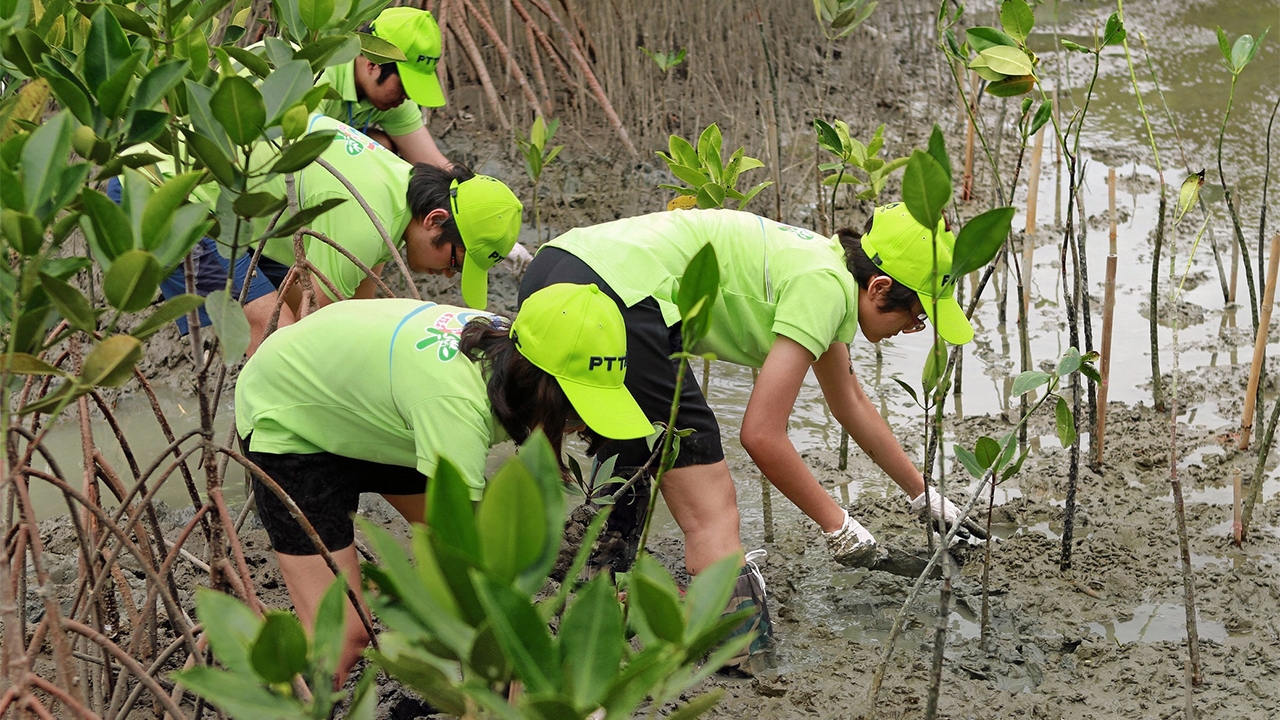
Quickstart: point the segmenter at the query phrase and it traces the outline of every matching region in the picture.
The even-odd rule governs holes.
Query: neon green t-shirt
[[[761,367],[778,334],[793,339],[818,357],[834,342],[851,342],[857,329],[858,286],[847,268],[839,240],[735,210],[682,210],[655,213],[569,231],[547,245],[565,250],[582,259],[612,287],[629,307],[651,296],[657,300],[670,327],[680,321],[676,302],[682,273],[694,255],[709,242],[716,252],[720,274],[720,295],[714,307],[708,335],[691,351],[715,353],[720,359],[753,367]]]
[[[343,122],[363,132],[371,126],[378,126],[391,136],[406,135],[424,126],[421,108],[411,100],[407,99],[398,106],[386,111],[381,111],[374,107],[366,100],[358,100],[353,61],[328,67],[322,73],[316,85],[327,82],[342,96],[342,100],[322,100],[318,108],[319,112]]]
[[[330,129],[338,132],[329,148],[320,155],[353,185],[373,211],[397,247],[403,246],[403,234],[413,216],[406,198],[412,165],[344,123],[317,113],[311,115],[308,132]],[[317,162],[294,174],[300,208],[313,207],[330,198],[346,198],[345,202],[314,219],[307,227],[334,240],[370,268],[393,259],[391,251],[365,211],[337,177]],[[344,297],[350,297],[366,276],[362,270],[328,244],[304,235],[306,257],[323,275],[331,280]],[[268,241],[263,254],[285,265],[294,265],[294,254],[291,236]],[[266,142],[254,149],[249,165],[255,172],[268,168],[278,155]],[[270,192],[278,197],[286,197],[285,176],[278,175],[250,189]],[[269,217],[255,220],[254,237],[260,236],[266,229]],[[334,300],[325,283],[317,283],[318,289]]]
[[[242,437],[252,432],[251,450],[275,454],[324,452],[374,462],[415,468],[428,478],[434,475],[440,457],[446,457],[458,468],[476,500],[482,495],[487,449],[508,437],[492,414],[480,366],[458,352],[460,332],[468,320],[488,313],[414,300],[389,298],[334,303],[271,335],[243,368],[236,385],[236,425]]]

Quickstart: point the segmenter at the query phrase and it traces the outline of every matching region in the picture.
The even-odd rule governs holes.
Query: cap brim
[[[626,387],[606,388],[587,385],[557,377],[559,384],[579,416],[593,432],[611,440],[627,440],[647,437],[654,432],[653,426]]]
[[[397,63],[401,80],[406,94],[411,100],[420,106],[431,107],[441,107],[447,104],[437,75],[433,72],[423,72],[405,63]]]
[[[972,341],[974,334],[973,327],[957,301],[952,297],[940,298],[936,300],[937,306],[936,317],[934,311],[934,299],[924,294],[918,294],[926,313],[937,330],[940,337],[949,344],[956,345],[962,345]]]
[[[463,262],[461,284],[461,292],[464,302],[470,307],[477,310],[484,310],[487,306],[487,290],[488,270],[480,268],[478,263],[467,254]]]

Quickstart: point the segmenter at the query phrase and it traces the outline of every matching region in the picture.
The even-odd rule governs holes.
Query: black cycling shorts
[[[387,495],[417,495],[425,492],[426,478],[414,468],[370,462],[324,452],[313,454],[274,454],[246,450],[245,454],[281,487],[299,507],[329,551],[333,552],[350,546],[354,541],[354,524],[352,518],[358,509],[360,493],[371,492]],[[321,554],[275,492],[255,477],[253,483],[258,515],[266,530],[273,549],[280,554],[304,556]],[[249,438],[244,438],[244,447],[248,448]]]
[[[667,327],[655,298],[650,297],[627,308],[613,289],[581,259],[561,249],[544,246],[527,268],[519,290],[519,303],[543,287],[558,283],[595,284],[618,304],[626,325],[627,343],[627,359],[626,386],[651,421],[668,422],[675,388],[677,364],[669,357],[683,348],[679,325]],[[692,371],[686,370],[676,424],[676,429],[693,429],[694,433],[682,439],[675,467],[711,464],[724,460],[724,455],[718,423],[704,396]],[[608,442],[598,454],[602,458],[618,455],[617,467],[637,466],[645,463],[651,453],[644,439]]]

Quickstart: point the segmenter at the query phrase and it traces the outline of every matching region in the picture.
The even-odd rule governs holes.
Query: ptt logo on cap
[[[590,356],[589,361],[588,371],[594,370],[599,367],[604,366],[606,371],[613,371],[615,363],[620,371],[626,368],[626,355],[622,356]]]
[[[488,258],[493,260],[498,261],[505,259],[505,256],[501,254],[496,251],[493,251],[489,254]]]

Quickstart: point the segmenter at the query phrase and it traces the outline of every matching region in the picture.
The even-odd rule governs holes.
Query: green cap
[[[974,331],[970,322],[954,297],[955,283],[950,274],[955,238],[940,220],[937,235],[937,275],[934,274],[934,254],[931,234],[927,228],[915,220],[902,202],[875,208],[871,230],[861,238],[862,248],[874,264],[896,281],[916,291],[927,314],[944,341],[956,345],[966,344],[973,339]]]
[[[396,64],[406,95],[419,106],[436,107],[444,106],[446,102],[436,72],[437,64],[441,55],[441,34],[436,21],[429,11],[408,7],[392,7],[381,12],[372,24],[372,35],[396,45],[408,60]]]
[[[476,309],[484,309],[487,304],[487,274],[489,269],[505,258],[516,242],[521,227],[523,206],[510,189],[500,181],[490,176],[476,175],[463,182],[453,181],[450,186],[452,212],[465,248],[465,254],[462,268],[461,293],[467,305]]]
[[[595,285],[560,283],[538,290],[524,301],[511,328],[510,335],[520,353],[536,366],[554,377],[580,417],[591,430],[609,439],[624,440],[646,437],[654,432],[652,425],[624,385],[626,361],[626,328],[617,304]]]

